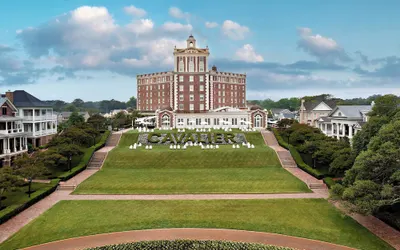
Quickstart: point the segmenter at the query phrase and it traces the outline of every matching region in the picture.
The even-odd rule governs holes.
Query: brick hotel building
[[[142,112],[147,113],[154,113],[156,117],[156,123],[158,127],[166,126],[173,127],[201,126],[209,127],[222,126],[222,120],[225,125],[230,124],[230,127],[238,127],[246,123],[249,125],[255,123],[254,117],[256,110],[258,115],[256,127],[265,127],[266,114],[258,106],[249,111],[246,106],[246,75],[242,74],[227,72],[220,72],[214,65],[210,71],[208,67],[208,60],[210,53],[208,47],[204,48],[197,48],[195,39],[191,34],[188,39],[186,48],[174,48],[174,71],[137,75],[137,109]],[[205,121],[209,125],[205,125]]]

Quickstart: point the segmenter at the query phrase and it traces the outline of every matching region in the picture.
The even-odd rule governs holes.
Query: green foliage
[[[284,118],[286,119],[281,119],[281,120],[277,122],[277,126],[280,128],[287,128],[296,123],[299,123],[296,120],[292,119],[288,119]]]
[[[0,168],[0,210],[2,209],[2,205],[1,203],[3,194],[8,190],[13,190],[18,186],[22,185],[24,182],[15,172],[12,168],[8,166],[3,166],[5,167]]]
[[[324,179],[323,177],[323,182],[326,184],[329,189],[330,189],[337,183],[330,177],[325,177]]]
[[[48,171],[39,157],[35,156],[29,157],[28,154],[24,154],[20,157],[16,158],[14,162],[13,167],[16,171],[17,174],[27,179],[33,179],[48,173]]]
[[[204,241],[196,240],[160,240],[156,241],[144,241],[105,246],[86,249],[89,250],[133,250],[156,249],[164,249],[187,250],[207,250],[211,249],[226,250],[286,250],[291,250],[292,248],[274,246],[270,245],[251,243],[238,242],[222,241],[214,241],[208,240]]]
[[[354,163],[356,156],[356,152],[349,147],[347,147],[345,148],[340,149],[333,153],[333,161],[331,161],[330,165],[329,172],[335,174],[344,173],[344,172],[352,167]]]
[[[11,206],[3,210],[5,210],[6,211],[2,211],[0,218],[0,224],[1,224],[5,222],[11,218],[15,216],[27,208],[31,206],[37,202],[41,200],[56,190],[59,182],[58,178],[54,180],[52,180],[50,184],[47,188],[40,190],[40,192],[35,192],[33,193],[28,201],[18,206]]]
[[[353,138],[353,145],[352,145],[354,150],[357,155],[362,151],[367,150],[367,147],[372,137],[374,137],[378,132],[381,127],[389,122],[389,118],[386,116],[379,117],[373,116],[374,117],[370,117],[368,122],[363,126],[362,130],[357,133]]]
[[[88,118],[87,123],[91,125],[94,128],[98,130],[100,129],[104,129],[106,126],[107,119],[101,115],[99,114],[94,114]]]
[[[391,117],[397,112],[398,112],[400,101],[400,97],[399,97],[395,95],[390,94],[378,97],[375,101],[375,105],[373,106],[372,110],[369,115],[372,116],[384,116]]]
[[[60,144],[55,147],[54,150],[65,157],[73,156],[78,155],[79,155],[83,154],[83,150],[78,145],[72,144]]]
[[[136,108],[136,103],[137,101],[135,97],[133,95],[126,103],[127,107]]]
[[[289,145],[289,150],[298,167],[315,177],[315,178],[320,179],[324,178],[324,175],[318,171],[318,170],[311,167],[306,164],[301,157],[301,156],[295,147],[291,145]]]
[[[272,130],[280,146],[282,146],[284,148],[289,149],[289,143],[288,145],[287,141],[284,141],[281,135],[278,131],[277,129],[273,128],[272,129]]]

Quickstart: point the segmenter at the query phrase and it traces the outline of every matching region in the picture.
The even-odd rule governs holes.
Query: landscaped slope
[[[51,241],[93,234],[141,229],[170,228],[224,228],[277,233],[325,241],[365,250],[371,249],[391,249],[389,246],[349,217],[344,215],[325,200],[319,199],[281,199],[277,200],[221,200],[151,201],[61,201],[49,210],[22,229],[1,246],[0,249],[13,249],[25,247]]]
[[[310,191],[305,184],[293,176],[281,167],[275,152],[264,144],[261,133],[246,133],[246,139],[257,147],[253,149],[243,148],[233,150],[231,145],[222,145],[219,149],[203,150],[199,147],[189,147],[185,150],[170,150],[168,146],[158,145],[154,146],[152,151],[142,148],[130,151],[129,146],[135,143],[138,138],[138,133],[127,133],[122,136],[119,146],[110,152],[102,169],[79,186],[75,193],[80,194],[157,194],[199,193],[277,193],[306,192]]]

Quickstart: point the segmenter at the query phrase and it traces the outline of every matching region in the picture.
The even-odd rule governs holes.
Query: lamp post
[[[69,165],[68,163],[69,168],[69,172],[71,172],[71,167],[72,155],[70,154],[68,159],[69,161]]]

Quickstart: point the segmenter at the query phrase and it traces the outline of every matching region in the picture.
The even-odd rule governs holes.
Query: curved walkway
[[[301,249],[316,250],[349,250],[353,248],[315,240],[277,234],[251,231],[224,229],[208,229],[186,228],[179,228],[175,229],[160,229],[138,230],[86,236],[52,242],[26,248],[24,250],[45,250],[62,249],[66,250],[79,249],[124,243],[140,241],[165,240],[187,239],[194,240],[218,240],[257,243]]]

